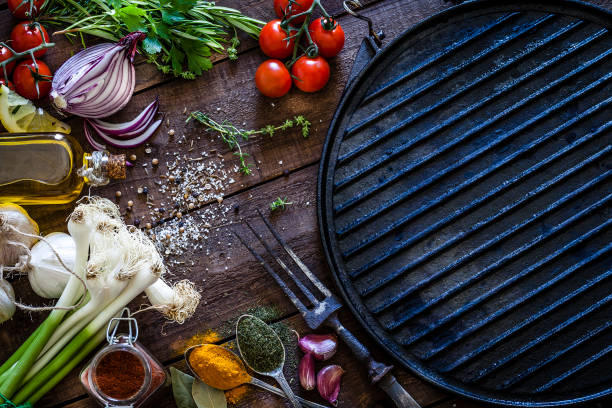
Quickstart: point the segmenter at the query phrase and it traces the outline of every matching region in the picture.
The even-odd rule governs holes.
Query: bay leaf
[[[194,382],[194,377],[193,377],[178,370],[171,366],[170,368],[172,383],[173,394],[177,408],[198,408],[192,396],[191,390]]]
[[[227,408],[227,403],[225,393],[221,390],[209,386],[198,379],[193,382],[192,389],[192,396],[198,408]]]

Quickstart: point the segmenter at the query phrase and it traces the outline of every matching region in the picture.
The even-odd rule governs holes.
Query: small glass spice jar
[[[138,327],[136,319],[130,316],[130,311],[126,307],[120,317],[111,319],[107,329],[107,338],[108,344],[95,355],[88,366],[83,369],[80,375],[80,379],[87,392],[104,407],[117,407],[136,408],[141,406],[167,381],[167,374],[162,365],[137,341],[138,335]],[[129,327],[128,334],[116,334],[120,322],[127,322]]]

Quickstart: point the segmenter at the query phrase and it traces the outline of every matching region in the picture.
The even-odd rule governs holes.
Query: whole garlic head
[[[76,245],[73,239],[70,235],[63,233],[57,232],[49,234],[45,238],[45,242],[41,240],[31,249],[31,256],[28,273],[28,278],[31,286],[35,293],[44,298],[59,298],[61,295],[71,275],[61,264],[49,244],[53,247],[64,263],[72,271],[74,267],[76,252]]]
[[[15,266],[19,261],[21,256],[27,254],[26,246],[29,250],[38,239],[34,237],[28,237],[19,233],[18,231],[33,235],[39,235],[38,225],[30,218],[25,210],[19,206],[14,204],[0,204],[0,265],[7,266]]]

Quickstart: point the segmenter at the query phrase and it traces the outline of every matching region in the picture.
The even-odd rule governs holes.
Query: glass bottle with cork
[[[59,133],[38,133],[36,134],[0,134],[0,202],[10,202],[23,205],[60,204],[69,203],[77,199],[86,184],[97,186],[108,184],[111,179],[126,179],[126,163],[125,155],[113,155],[106,151],[84,152],[79,143],[70,135]]]
[[[137,340],[138,336],[138,328],[137,321],[130,314],[129,309],[125,308],[120,317],[111,319],[107,329],[107,337],[108,345],[99,351],[81,373],[80,379],[87,392],[100,404],[105,407],[114,407],[137,408],[143,405],[166,381],[168,377],[164,368]],[[128,334],[117,334],[118,324],[123,321],[128,323],[129,329]]]

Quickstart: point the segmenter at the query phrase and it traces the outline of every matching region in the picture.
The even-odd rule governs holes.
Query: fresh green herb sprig
[[[261,129],[247,130],[238,128],[230,122],[226,120],[220,123],[216,121],[206,114],[199,111],[195,111],[190,114],[186,121],[188,122],[192,119],[196,120],[207,127],[207,130],[216,131],[231,150],[235,151],[233,155],[237,156],[240,162],[240,170],[243,174],[248,175],[252,174],[252,165],[247,162],[248,154],[243,151],[240,144],[240,140],[248,141],[251,136],[260,135],[266,135],[273,136],[278,131],[284,131],[299,125],[301,129],[302,135],[305,139],[309,135],[311,123],[305,117],[300,115],[286,121],[279,126],[267,125]]]
[[[286,206],[294,204],[292,202],[288,202],[288,198],[287,197],[283,198],[279,197],[269,205],[272,212],[280,209],[285,211],[286,207]]]
[[[241,30],[257,39],[264,22],[245,16],[239,11],[231,8],[216,6],[214,2],[198,0],[93,0],[79,2],[72,0],[50,0],[40,20],[62,26],[62,30],[55,33],[65,34],[71,38],[78,35],[83,43],[83,33],[113,41],[117,41],[129,32],[141,31],[147,34],[140,49],[146,59],[164,73],[187,79],[193,79],[212,67],[211,54],[227,52],[230,59],[236,59],[239,42],[237,31]]]

